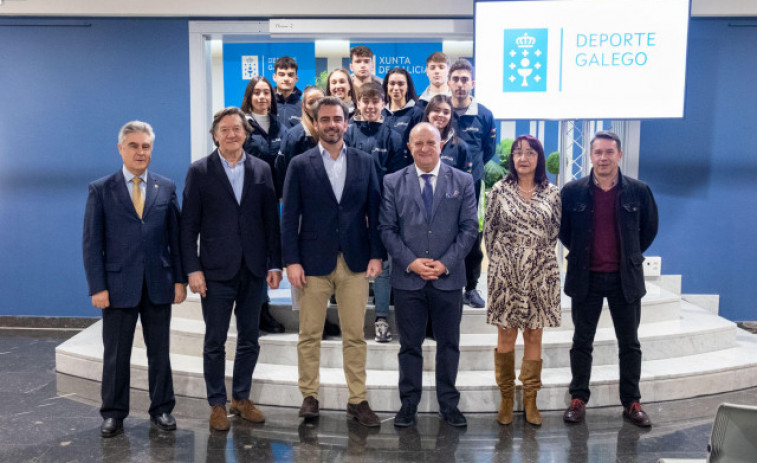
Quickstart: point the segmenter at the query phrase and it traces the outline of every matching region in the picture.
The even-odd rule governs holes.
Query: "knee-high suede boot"
[[[537,392],[542,386],[541,378],[542,364],[542,360],[524,360],[523,358],[519,378],[523,385],[523,404],[526,422],[535,425],[541,425],[542,419],[539,411],[536,405]]]
[[[514,352],[502,353],[498,352],[495,347],[494,353],[495,363],[495,378],[501,394],[501,402],[497,417],[497,421],[501,424],[506,425],[511,423],[513,418],[513,402],[515,383]]]

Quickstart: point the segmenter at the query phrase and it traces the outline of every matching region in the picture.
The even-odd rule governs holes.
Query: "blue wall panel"
[[[121,160],[116,147],[118,129],[128,120],[139,119],[152,123],[157,135],[151,169],[176,180],[180,192],[190,157],[188,48],[188,26],[186,20],[129,20],[87,19],[83,20],[3,19],[0,23],[0,213],[0,279],[1,315],[98,316],[99,312],[90,305],[81,257],[81,232],[88,182],[120,169]]]
[[[745,45],[757,43],[757,27],[729,27],[729,20],[691,20],[688,56],[685,119],[644,121],[641,127],[640,177],[651,185],[660,209],[660,234],[647,254],[662,256],[664,274],[683,274],[683,291],[687,293],[720,293],[720,314],[732,320],[757,320],[757,245],[755,239],[757,228],[757,95],[753,80],[757,73],[757,51]]]

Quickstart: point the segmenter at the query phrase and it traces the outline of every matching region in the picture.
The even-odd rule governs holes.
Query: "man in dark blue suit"
[[[385,177],[379,227],[384,244],[393,261],[392,286],[395,291],[395,315],[400,336],[400,350],[398,355],[400,374],[399,387],[402,406],[395,418],[394,426],[405,427],[415,424],[417,407],[422,391],[423,356],[421,347],[425,337],[427,322],[431,318],[436,346],[436,388],[440,415],[449,425],[462,427],[468,424],[458,408],[460,395],[455,386],[458,368],[460,327],[462,311],[462,289],[466,281],[464,259],[476,239],[478,228],[476,204],[471,175],[440,162],[441,144],[439,130],[427,123],[420,123],[412,129],[408,145],[414,160],[414,164]]]
[[[181,224],[181,240],[184,268],[188,275],[190,288],[201,296],[202,309],[206,328],[203,353],[204,371],[208,402],[211,407],[210,427],[224,432],[231,427],[226,413],[227,393],[225,383],[225,345],[233,307],[236,318],[237,345],[234,363],[231,412],[251,422],[262,423],[265,418],[249,399],[253,374],[259,355],[259,320],[266,282],[272,290],[277,288],[281,279],[278,203],[270,169],[267,163],[243,151],[243,144],[251,128],[239,108],[229,107],[214,114],[211,133],[218,148],[209,155],[193,163],[188,170],[183,199],[183,214]]]
[[[282,251],[288,279],[300,294],[300,320],[298,352],[299,387],[304,399],[299,414],[304,419],[318,416],[320,345],[330,295],[335,291],[343,343],[343,365],[349,391],[347,415],[365,426],[380,426],[380,421],[368,404],[365,385],[366,343],[364,337],[365,308],[368,296],[368,279],[381,274],[381,262],[384,251],[377,228],[380,194],[375,161],[369,154],[347,147],[342,140],[347,126],[347,108],[338,98],[328,97],[321,100],[314,110],[319,141],[318,146],[294,158],[288,168],[284,186],[282,221]]]
[[[102,331],[104,348],[102,381],[101,432],[102,437],[111,437],[123,432],[123,420],[129,413],[130,360],[136,323],[140,317],[148,360],[148,376],[151,422],[163,430],[175,430],[176,424],[171,412],[175,404],[169,353],[171,305],[182,303],[186,296],[186,278],[182,270],[179,241],[179,209],[173,181],[148,171],[155,135],[150,124],[132,120],[119,131],[118,146],[123,162],[122,170],[90,184],[83,229],[83,260],[93,306],[103,309]]]

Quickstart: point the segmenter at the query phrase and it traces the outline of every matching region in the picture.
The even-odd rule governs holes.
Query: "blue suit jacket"
[[[138,217],[128,192],[123,174],[120,170],[114,174],[91,183],[85,213],[83,232],[83,258],[90,296],[108,289],[110,306],[117,308],[137,307],[141,298],[143,282],[147,284],[148,297],[154,304],[171,304],[174,298],[174,283],[185,283],[186,279],[181,263],[179,239],[179,226],[180,214],[173,181],[149,171],[146,184],[146,194],[142,220]]]
[[[477,210],[471,175],[441,163],[434,194],[431,219],[427,221],[417,172],[414,164],[384,178],[384,196],[382,201],[379,227],[384,245],[393,259],[391,281],[393,287],[405,290],[419,290],[427,283],[418,274],[405,271],[416,258],[431,258],[444,263],[449,273],[431,282],[438,290],[460,290],[466,283],[464,260],[476,239],[478,231]]]
[[[265,277],[269,269],[281,267],[279,242],[280,236],[278,205],[270,168],[267,163],[247,153],[244,165],[245,172],[241,204],[237,203],[231,184],[223,168],[220,153],[216,150],[209,155],[193,163],[188,170],[183,197],[183,211],[181,225],[181,240],[184,268],[187,274],[201,270],[207,280],[223,281],[233,278],[239,270],[243,258],[250,272],[257,277]],[[198,257],[197,240],[199,233],[200,240]]]
[[[347,171],[341,202],[337,202],[327,175],[318,146],[292,159],[288,168],[284,185],[282,220],[282,252],[285,265],[298,263],[302,265],[306,275],[321,276],[330,274],[336,266],[338,252],[342,252],[348,266],[352,272],[365,272],[370,259],[383,257],[384,251],[377,227],[380,202],[380,193],[374,159],[369,155],[352,148],[346,148]]]

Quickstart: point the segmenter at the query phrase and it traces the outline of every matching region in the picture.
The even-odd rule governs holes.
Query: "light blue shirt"
[[[346,179],[346,167],[347,162],[346,157],[346,145],[343,145],[336,160],[332,159],[331,155],[319,141],[318,146],[320,151],[326,172],[332,187],[333,191],[338,203],[340,203]]]
[[[243,152],[240,160],[233,166],[221,155],[219,149],[219,155],[225,172],[231,185],[238,204],[241,204],[244,181],[244,165],[246,158],[246,153]]]
[[[136,176],[128,170],[125,165],[121,168],[125,179],[127,190],[133,202],[133,186],[132,179]],[[146,198],[146,186],[148,174],[146,169],[145,171],[140,177],[142,180],[139,186],[141,190],[143,200],[147,199]]]

